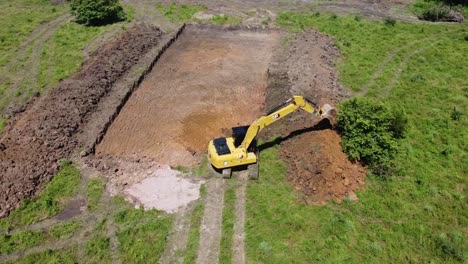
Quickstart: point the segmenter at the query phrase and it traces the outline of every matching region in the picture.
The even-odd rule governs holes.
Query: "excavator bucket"
[[[336,109],[332,107],[332,106],[328,104],[324,104],[321,108],[321,117],[328,119],[330,122],[330,123],[334,124],[337,113]]]

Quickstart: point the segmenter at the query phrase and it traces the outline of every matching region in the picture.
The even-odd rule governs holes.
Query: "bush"
[[[464,18],[463,15],[463,8],[460,6],[451,6],[441,3],[429,5],[423,10],[421,17],[422,19],[430,21],[445,21],[462,22]]]
[[[391,166],[394,157],[398,150],[398,140],[404,136],[407,124],[407,118],[404,112],[397,108],[391,108],[380,102],[365,98],[354,98],[341,104],[339,114],[337,118],[337,126],[342,136],[342,147],[350,159],[360,161],[378,174],[386,174]]]
[[[392,18],[385,18],[384,23],[385,25],[390,26],[395,26],[396,24],[396,20]]]
[[[89,26],[97,26],[111,23],[124,20],[125,16],[123,9],[118,0],[71,0],[70,4],[73,16],[75,15],[77,23],[83,24]]]

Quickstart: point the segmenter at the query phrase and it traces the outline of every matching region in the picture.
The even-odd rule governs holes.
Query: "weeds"
[[[76,221],[72,221],[67,223],[55,225],[50,228],[49,232],[50,236],[56,239],[67,238],[71,237],[80,227],[80,223]]]
[[[222,218],[222,235],[220,244],[220,248],[219,263],[232,263],[232,255],[233,235],[234,231],[235,211],[235,201],[236,197],[235,192],[235,182],[231,182],[227,188],[225,192],[224,204]]]
[[[396,20],[392,18],[385,18],[384,20],[384,24],[387,26],[395,26],[396,24]]]
[[[184,262],[186,264],[195,263],[199,247],[200,233],[200,229],[205,207],[203,201],[206,196],[206,186],[202,185],[200,189],[200,193],[201,197],[197,203],[195,207],[191,216],[190,225],[190,229],[189,231],[187,244],[185,253]]]
[[[208,22],[211,23],[219,25],[231,25],[240,23],[242,20],[241,18],[237,17],[230,16],[226,15],[218,15],[209,19]]]
[[[105,188],[105,185],[101,178],[93,178],[88,182],[87,193],[87,206],[88,210],[93,211],[95,211],[98,207],[98,205],[100,201]]]
[[[208,8],[206,5],[199,5],[181,4],[173,3],[166,5],[162,3],[157,3],[156,7],[165,17],[171,21],[176,22],[186,22],[192,19],[193,15]]]

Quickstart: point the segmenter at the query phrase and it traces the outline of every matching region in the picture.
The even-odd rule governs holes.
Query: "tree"
[[[107,24],[119,21],[125,19],[125,14],[121,5],[118,0],[71,0],[70,7],[71,5],[72,14],[74,14],[78,23],[83,24],[89,26],[95,26]]]

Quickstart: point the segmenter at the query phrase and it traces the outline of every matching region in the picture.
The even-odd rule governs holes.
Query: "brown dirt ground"
[[[274,48],[279,41],[279,33],[273,32],[236,29],[228,29],[215,26],[188,26],[180,37],[162,56],[153,70],[129,100],[109,129],[103,141],[97,148],[97,155],[108,155],[124,157],[137,155],[152,158],[161,164],[191,166],[198,163],[205,152],[208,142],[213,138],[223,135],[223,128],[230,128],[234,126],[248,124],[260,115],[263,109],[264,96],[267,84],[267,70]]]
[[[359,164],[352,164],[341,150],[339,135],[331,129],[330,123],[325,120],[319,123],[320,119],[303,112],[296,112],[269,127],[263,135],[264,140],[279,136],[281,137],[260,147],[265,148],[272,144],[281,143],[280,156],[286,163],[288,174],[288,179],[295,188],[303,192],[305,201],[309,203],[321,204],[329,200],[340,201],[347,197],[356,198],[353,191],[364,185],[365,171]],[[337,76],[335,64],[339,57],[338,49],[333,45],[333,39],[325,36],[314,30],[310,30],[296,36],[291,42],[286,52],[275,57],[275,61],[269,69],[269,84],[267,94],[266,108],[270,109],[291,95],[303,95],[320,105],[327,103],[334,105],[347,96],[346,93],[337,81]]]
[[[157,43],[161,36],[161,32],[158,28],[143,25],[139,25],[124,33],[114,41],[110,42],[99,49],[92,58],[85,63],[80,71],[70,78],[62,82],[54,89],[38,100],[25,111],[13,118],[14,127],[8,127],[0,140],[0,174],[2,179],[0,187],[0,217],[6,215],[10,211],[18,206],[21,200],[33,196],[43,183],[48,181],[57,171],[60,159],[69,158],[79,147],[77,136],[89,116],[96,108],[99,101],[109,93],[113,84],[129,70],[138,61],[141,56]]]

